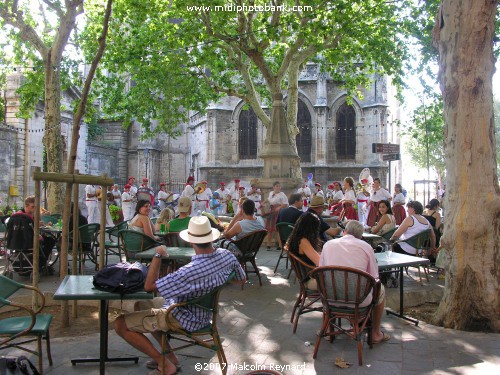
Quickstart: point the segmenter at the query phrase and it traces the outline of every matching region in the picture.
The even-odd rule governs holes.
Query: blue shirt
[[[156,281],[156,286],[160,294],[166,300],[162,308],[167,308],[175,303],[184,302],[207,294],[217,287],[225,283],[229,275],[234,271],[236,280],[244,280],[246,276],[244,271],[234,255],[225,249],[220,248],[209,254],[193,255],[191,262],[176,271],[165,276]],[[188,331],[195,331],[203,328],[211,323],[211,313],[198,307],[192,306],[187,307],[175,308],[172,315],[178,320],[182,327]]]

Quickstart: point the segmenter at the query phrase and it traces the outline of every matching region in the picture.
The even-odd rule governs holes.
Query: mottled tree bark
[[[479,330],[500,331],[500,192],[496,170],[493,109],[492,78],[494,71],[493,42],[497,1],[487,0],[443,0],[434,31],[434,43],[439,51],[439,79],[444,101],[445,133],[445,152],[447,179],[445,201],[446,213],[444,235],[441,243],[450,256],[450,263],[446,270],[445,292],[435,317],[436,323],[446,327],[464,330]]]

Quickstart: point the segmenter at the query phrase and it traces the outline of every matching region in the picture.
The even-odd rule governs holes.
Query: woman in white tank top
[[[402,240],[407,239],[415,235],[431,228],[431,226],[427,219],[422,216],[423,211],[423,207],[421,203],[417,201],[412,201],[407,204],[408,216],[403,221],[391,238],[391,240],[400,239]],[[408,244],[402,242],[394,245],[393,250],[396,252],[405,253],[413,255],[416,255],[416,249]],[[431,247],[435,248],[435,236],[433,231],[430,231],[431,241]]]

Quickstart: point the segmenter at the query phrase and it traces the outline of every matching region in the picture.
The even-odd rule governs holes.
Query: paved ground
[[[500,335],[457,331],[437,327],[421,322],[418,326],[392,316],[383,316],[382,329],[392,337],[389,342],[376,345],[370,350],[366,344],[363,350],[363,366],[358,366],[356,344],[344,337],[337,338],[332,344],[322,339],[317,360],[311,358],[320,322],[320,313],[305,314],[300,318],[297,333],[293,334],[289,319],[298,288],[292,281],[286,279],[287,273],[282,262],[278,274],[274,275],[273,270],[278,255],[276,251],[261,250],[258,263],[263,275],[263,287],[259,286],[254,275],[250,275],[250,282],[243,290],[235,286],[229,286],[222,292],[219,327],[229,365],[229,374],[244,374],[258,368],[281,368],[284,375],[308,374],[456,374],[497,373],[500,368]],[[97,355],[99,339],[96,333],[89,336],[52,339],[54,365],[50,368],[45,357],[45,374],[98,374],[98,366],[94,364],[81,364],[73,367],[70,362],[71,358]],[[220,374],[216,357],[213,352],[199,348],[191,348],[178,352],[184,374]],[[127,363],[107,364],[106,374],[147,374],[146,358],[129,346],[111,331],[109,346],[110,356],[140,355],[139,364]],[[443,283],[433,275],[430,285],[426,283],[422,287],[414,280],[415,274],[405,276],[406,304],[421,300],[439,298]],[[57,278],[44,277],[40,287],[46,291],[53,291],[58,283]],[[341,358],[354,364],[349,369],[342,369],[334,366],[335,358]],[[390,304],[397,306],[398,294],[397,289],[387,289]],[[17,350],[3,351],[3,355],[17,355]],[[199,365],[205,370],[196,371]]]

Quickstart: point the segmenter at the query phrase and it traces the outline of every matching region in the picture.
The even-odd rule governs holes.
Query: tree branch
[[[48,0],[40,0],[42,1],[51,9],[57,13],[59,19],[61,19],[63,16],[63,12],[59,4],[56,4]]]

